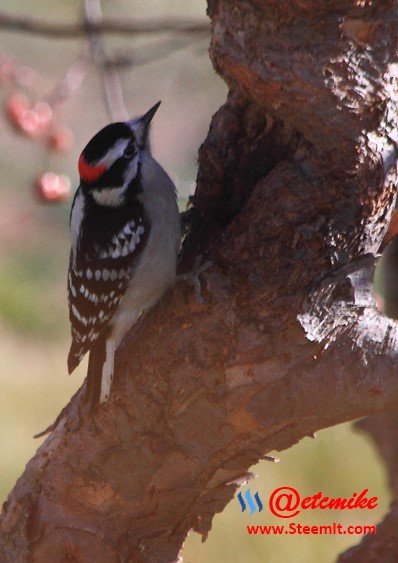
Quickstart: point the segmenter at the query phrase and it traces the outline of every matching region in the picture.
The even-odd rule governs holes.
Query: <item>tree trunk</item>
[[[384,313],[391,318],[398,319],[398,237],[395,237],[390,244],[383,255],[384,269]]]
[[[0,556],[1,561],[130,561],[169,562],[177,559],[189,529],[207,536],[214,514],[223,510],[251,466],[270,450],[288,448],[303,437],[325,427],[398,406],[398,379],[396,375],[397,325],[376,311],[372,290],[374,264],[394,204],[396,175],[396,93],[397,9],[394,0],[286,0],[208,0],[213,33],[210,53],[214,66],[231,88],[227,103],[214,116],[207,139],[200,150],[198,182],[193,202],[193,223],[182,253],[181,269],[187,271],[199,253],[213,264],[201,276],[203,301],[199,304],[189,283],[179,283],[127,337],[116,358],[116,378],[110,401],[91,418],[80,411],[80,395],[76,396],[57,427],[25,469],[6,503],[1,521]]]

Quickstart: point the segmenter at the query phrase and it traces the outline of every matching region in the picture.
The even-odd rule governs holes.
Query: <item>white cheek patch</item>
[[[123,177],[123,186],[112,187],[112,186],[101,189],[93,189],[91,193],[96,203],[102,206],[117,207],[123,204],[125,193],[129,185],[137,174],[139,158],[138,152],[132,159],[126,161],[126,168]],[[122,139],[117,141],[104,157],[95,163],[95,166],[104,165],[108,170],[117,159],[122,157],[130,141],[129,139]]]
[[[126,184],[121,187],[115,187],[105,188],[101,190],[97,189],[93,189],[91,192],[94,199],[98,205],[110,207],[117,207],[123,204],[124,200],[124,195],[127,189],[128,185]]]

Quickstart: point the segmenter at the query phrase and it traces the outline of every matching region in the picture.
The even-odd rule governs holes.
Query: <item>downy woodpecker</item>
[[[112,123],[97,133],[85,147],[79,160],[80,185],[75,194],[70,217],[71,240],[72,244],[68,277],[68,297],[72,336],[72,342],[68,358],[69,374],[73,371],[86,353],[90,351],[86,388],[86,398],[93,407],[108,400],[113,376],[115,351],[128,330],[141,314],[157,302],[165,291],[175,281],[177,257],[181,236],[175,186],[167,174],[151,155],[149,136],[150,123],[159,106],[160,101],[143,116],[127,122]]]

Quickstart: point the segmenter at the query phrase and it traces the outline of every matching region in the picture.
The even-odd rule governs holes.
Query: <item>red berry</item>
[[[39,137],[42,133],[42,129],[38,120],[36,113],[30,109],[23,112],[18,121],[18,125],[23,132],[29,136],[34,137]]]
[[[23,93],[17,92],[8,98],[6,105],[6,109],[8,117],[10,118],[14,125],[18,123],[24,111],[30,108],[30,103],[28,99]]]
[[[69,127],[65,126],[60,126],[53,130],[52,130],[48,138],[48,145],[50,149],[59,152],[65,152],[69,151],[72,145],[73,141],[73,132]]]
[[[51,106],[45,102],[37,102],[32,108],[27,97],[20,93],[15,93],[7,100],[7,114],[12,124],[18,129],[27,135],[33,137],[37,137],[42,135],[47,131],[52,119],[52,114],[53,114]]]
[[[53,112],[51,106],[47,102],[39,101],[34,105],[33,110],[36,115],[36,119],[42,128],[46,128],[51,122],[53,116]]]
[[[42,201],[48,203],[55,203],[67,200],[70,194],[71,184],[70,179],[66,176],[56,174],[52,172],[46,172],[36,180],[34,186],[37,197]]]

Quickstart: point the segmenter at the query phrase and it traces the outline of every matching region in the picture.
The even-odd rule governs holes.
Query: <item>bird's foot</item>
[[[203,257],[204,256],[200,255],[196,257],[194,265],[192,269],[188,272],[184,274],[177,276],[177,281],[189,281],[193,284],[194,288],[195,295],[195,299],[198,304],[202,304],[203,300],[201,292],[201,284],[199,276],[211,266],[212,266],[212,262],[208,260],[203,263]]]

